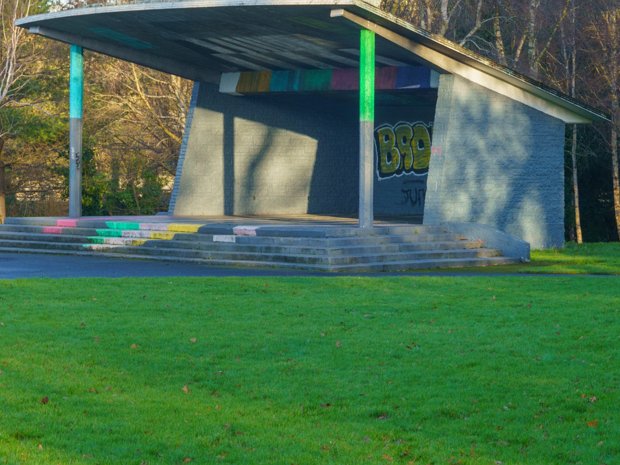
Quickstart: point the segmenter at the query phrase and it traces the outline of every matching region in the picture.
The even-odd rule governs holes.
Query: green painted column
[[[374,121],[375,93],[375,33],[363,28],[360,32],[360,58],[359,69],[360,83],[359,88],[360,118],[360,139],[359,143],[360,155],[359,160],[360,164],[359,179],[359,228],[372,228],[373,222],[374,145],[373,141]]]
[[[83,105],[83,88],[84,84],[83,67],[83,48],[72,44],[70,51],[70,103],[69,107],[70,111],[70,155],[69,178],[69,216],[73,218],[81,217],[82,212],[82,131],[83,121],[82,117]]]

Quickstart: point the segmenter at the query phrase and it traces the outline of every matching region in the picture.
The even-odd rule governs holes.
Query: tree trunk
[[[528,35],[528,63],[529,73],[534,79],[538,79],[537,45],[537,40],[536,17],[539,4],[539,0],[530,0],[529,5]]]
[[[581,223],[580,220],[579,191],[578,181],[577,154],[577,125],[574,123],[572,130],[572,141],[571,150],[572,166],[573,188],[574,204],[575,224],[576,242],[579,244],[583,243]]]
[[[0,137],[0,224],[4,223],[6,216],[6,188],[7,184],[6,179],[6,167],[4,161],[3,155],[4,139]]]
[[[620,186],[619,173],[618,144],[618,132],[616,128],[617,123],[619,122],[615,121],[611,132],[611,143],[613,178],[613,191],[614,209],[617,233],[620,239]]]
[[[571,154],[572,164],[573,186],[576,242],[579,244],[583,243],[582,231],[580,217],[579,189],[578,182],[577,151],[577,125],[573,124]],[[570,60],[570,73],[566,73],[570,76],[570,94],[574,99],[576,96],[576,79],[577,73],[576,62],[577,58],[576,37],[576,10],[574,0],[570,1],[570,35],[569,39],[570,57],[565,52],[565,57],[567,65]]]
[[[618,41],[620,37],[619,31],[620,15],[620,11],[617,10],[610,14],[609,20],[610,44],[610,80],[612,124],[611,137],[611,149],[613,172],[613,191],[614,207],[616,226],[618,237],[620,240],[620,189],[619,170],[618,147],[618,129],[620,125],[620,88],[618,80],[620,72],[618,64],[620,60],[620,53]]]

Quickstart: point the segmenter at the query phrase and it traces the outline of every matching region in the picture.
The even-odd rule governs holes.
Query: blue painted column
[[[83,95],[84,80],[83,71],[83,48],[72,44],[70,51],[70,107],[70,154],[69,177],[69,216],[76,219],[82,215],[82,157]]]
[[[363,28],[360,32],[359,93],[359,116],[360,124],[359,161],[360,165],[359,178],[359,228],[371,228],[373,224],[373,213],[374,153],[373,133],[374,129],[375,85],[375,33]]]

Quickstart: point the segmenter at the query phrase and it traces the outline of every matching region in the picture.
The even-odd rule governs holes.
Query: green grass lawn
[[[30,280],[0,281],[0,464],[123,464],[435,464],[594,465],[619,463],[620,449],[620,282],[618,277],[523,277],[247,278]]]
[[[563,249],[531,250],[531,263],[501,266],[464,268],[454,269],[449,272],[478,273],[494,273],[499,274],[514,273],[537,274],[585,274],[608,275],[620,275],[620,243],[594,243],[580,244],[568,243]],[[445,272],[446,270],[437,269],[433,270],[424,270],[425,273],[434,272]]]

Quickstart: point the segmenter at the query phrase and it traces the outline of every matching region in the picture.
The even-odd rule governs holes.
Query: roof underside
[[[576,118],[558,116],[568,122],[583,122],[605,119],[605,115],[549,90],[489,61],[460,49],[457,45],[428,34],[386,14],[369,4],[355,0],[255,0],[250,3],[242,0],[194,0],[160,3],[140,3],[120,6],[83,8],[19,19],[17,24],[43,36],[82,46],[88,49],[194,80],[218,82],[221,73],[243,71],[354,68],[358,66],[359,46],[359,29],[366,23],[377,27],[377,66],[402,66],[426,64],[441,72],[454,72],[430,55],[419,54],[390,35],[427,48],[440,57],[445,57],[514,86],[561,107],[564,114],[574,114]],[[353,21],[344,15],[331,19],[330,12],[339,8],[359,21]]]

